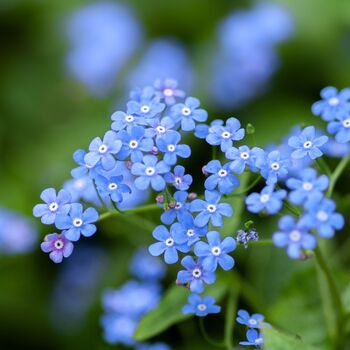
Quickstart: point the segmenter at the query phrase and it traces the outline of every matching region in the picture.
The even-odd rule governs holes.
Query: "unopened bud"
[[[246,133],[249,134],[254,134],[255,132],[255,127],[250,123],[248,123],[246,127]]]
[[[188,200],[191,201],[192,201],[198,197],[197,193],[193,192],[192,192],[188,194]]]

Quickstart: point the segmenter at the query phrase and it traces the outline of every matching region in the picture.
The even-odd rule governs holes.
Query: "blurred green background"
[[[42,189],[51,186],[59,188],[68,177],[73,164],[72,153],[78,148],[85,148],[93,137],[103,134],[110,126],[110,115],[119,96],[115,95],[100,99],[94,97],[68,74],[65,65],[67,44],[62,33],[62,19],[72,11],[90,2],[74,0],[1,0],[0,5],[0,154],[0,205],[29,215]],[[292,38],[278,48],[281,59],[281,66],[270,82],[270,88],[265,94],[228,114],[202,100],[202,104],[212,117],[235,115],[244,123],[251,122],[255,125],[257,142],[262,145],[278,141],[296,123],[319,123],[310,113],[310,105],[318,99],[320,89],[329,84],[340,88],[350,86],[350,0],[281,0],[276,2],[287,5],[295,18],[295,32]],[[54,266],[38,248],[32,254],[0,257],[0,349],[31,349],[107,349],[111,347],[103,343],[98,319],[100,314],[100,293],[106,286],[116,286],[125,280],[126,259],[137,245],[150,243],[150,231],[135,227],[135,239],[130,242],[123,232],[123,223],[108,222],[101,229],[99,235],[89,241],[90,245],[99,247],[104,252],[103,265],[96,287],[91,291],[92,303],[85,318],[67,329],[61,326],[65,321],[58,318],[52,323],[52,290],[63,266]],[[257,299],[262,300],[272,322],[293,333],[303,331],[306,339],[316,343],[322,341],[324,329],[312,262],[298,263],[289,261],[283,252],[276,249],[263,248],[258,250],[237,253],[242,266],[239,270],[254,286]],[[213,40],[217,23],[234,9],[249,8],[254,2],[225,0],[182,0],[172,1],[154,0],[142,1],[130,0],[125,2],[132,6],[146,29],[146,41],[159,36],[172,35],[185,43],[195,67],[201,67],[201,47],[209,40]],[[192,320],[166,333],[162,339],[171,341],[174,336],[180,335],[176,349],[207,349],[199,340],[192,344],[189,329],[195,331]],[[349,280],[349,259],[347,253],[337,256],[339,278],[346,284]],[[265,222],[261,229],[267,237],[273,232],[275,222]],[[347,194],[341,208],[345,216],[349,213],[350,199]],[[201,89],[195,85],[190,94],[202,98]],[[331,253],[337,243],[334,239],[328,246]],[[46,227],[40,226],[42,236],[48,232]],[[204,164],[206,157],[199,158],[198,164]],[[342,181],[347,184],[348,174]],[[340,241],[346,240],[342,234]]]

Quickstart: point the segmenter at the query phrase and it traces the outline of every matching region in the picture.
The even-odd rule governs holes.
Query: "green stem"
[[[225,321],[225,333],[224,342],[227,349],[228,350],[232,350],[233,348],[233,336],[234,324],[236,309],[238,294],[238,290],[233,288],[232,284],[231,286],[228,297],[227,307]]]
[[[326,174],[326,175],[330,177],[332,173],[328,165],[325,161],[323,157],[320,157],[316,159],[316,163],[321,171],[322,172]]]
[[[297,217],[301,216],[300,215],[300,211],[299,213],[298,207],[297,209],[294,205],[290,204],[288,201],[285,201],[284,204],[285,208],[289,210],[291,213]]]
[[[211,338],[206,331],[204,324],[204,319],[203,317],[199,317],[199,327],[202,335],[206,342],[207,342],[213,346],[218,347],[225,347],[225,344],[216,341],[212,339]]]
[[[350,152],[348,155],[339,162],[333,173],[330,177],[330,182],[328,190],[326,194],[327,197],[331,197],[332,194],[335,186],[339,178],[345,169],[348,164],[350,160]]]

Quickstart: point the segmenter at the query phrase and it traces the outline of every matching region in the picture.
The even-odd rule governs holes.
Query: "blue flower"
[[[181,129],[184,131],[191,131],[195,129],[195,122],[204,122],[207,120],[208,114],[204,109],[199,109],[200,101],[196,98],[191,97],[187,97],[184,103],[179,103],[173,106],[170,111],[170,116],[174,119],[175,123],[181,123]]]
[[[206,139],[206,137],[210,134],[214,133],[213,128],[211,128],[215,125],[223,125],[223,120],[219,119],[212,121],[209,126],[205,124],[200,124],[196,125],[195,131],[194,134],[197,137],[201,139]]]
[[[340,117],[338,117],[336,121],[331,121],[327,126],[327,131],[331,134],[335,134],[335,138],[337,142],[341,143],[346,143],[350,141],[350,114],[345,114],[344,116]]]
[[[145,190],[151,186],[155,191],[160,191],[164,189],[166,185],[164,178],[160,175],[169,172],[169,166],[163,161],[158,161],[157,157],[152,155],[144,155],[142,162],[135,163],[132,165],[131,172],[133,175],[138,176],[135,180],[135,187],[140,190]]]
[[[205,190],[205,200],[197,199],[193,201],[190,205],[190,210],[194,212],[200,212],[195,219],[195,225],[202,227],[208,224],[210,220],[213,226],[223,226],[222,216],[231,216],[233,213],[232,207],[227,203],[219,203],[221,197],[219,193],[215,191],[211,191]]]
[[[329,238],[333,237],[335,230],[340,230],[344,225],[344,219],[342,215],[335,212],[336,206],[334,202],[330,199],[324,198],[322,200],[322,195],[318,195],[320,196],[315,196],[311,199],[304,205],[306,212],[304,216],[299,220],[302,224],[312,228],[316,229],[321,237],[329,239]]]
[[[169,117],[164,117],[160,120],[156,118],[148,120],[148,124],[152,127],[146,129],[145,134],[146,138],[147,137],[153,138],[156,137],[156,139],[163,137],[167,137],[169,130],[173,129],[175,124],[173,120]]]
[[[290,258],[295,259],[300,259],[302,256],[302,249],[315,249],[317,242],[316,237],[308,232],[308,226],[304,224],[300,221],[296,222],[291,216],[287,215],[280,219],[279,224],[279,229],[281,230],[273,234],[273,240],[274,244],[278,247],[287,247],[287,254]]]
[[[144,125],[146,123],[145,122],[144,118],[132,115],[133,114],[128,114],[122,111],[117,111],[112,114],[111,118],[113,122],[111,126],[112,130],[119,131],[126,129],[128,129],[132,126],[140,125]]]
[[[238,141],[243,139],[246,131],[242,128],[240,123],[238,119],[232,117],[226,120],[226,125],[215,124],[210,127],[212,131],[207,135],[206,140],[210,145],[215,146],[220,145],[222,151],[225,152],[233,145],[233,141]]]
[[[341,118],[350,111],[350,89],[347,88],[342,90],[338,93],[337,89],[333,87],[327,87],[321,90],[321,97],[324,99],[314,103],[312,106],[312,111],[314,115],[319,115],[326,121],[331,121],[337,118]]]
[[[114,176],[109,179],[103,176],[98,175],[95,180],[97,189],[102,197],[106,197],[110,196],[111,200],[117,203],[123,202],[123,194],[127,193],[131,193],[130,187],[123,183],[123,175]]]
[[[221,194],[228,194],[232,192],[235,188],[239,186],[240,182],[237,177],[230,173],[230,164],[232,163],[227,163],[222,166],[218,160],[212,160],[205,166],[204,170],[208,173],[213,174],[207,178],[204,185],[207,190],[213,190],[217,188]]]
[[[48,253],[50,258],[53,262],[58,263],[62,262],[63,258],[67,258],[72,254],[74,246],[72,242],[65,237],[64,231],[62,234],[53,233],[46,236],[44,242],[41,243],[41,248],[43,252]]]
[[[271,214],[275,214],[279,212],[283,205],[282,201],[286,196],[287,192],[284,190],[280,190],[274,191],[274,186],[267,186],[262,189],[261,193],[252,193],[246,197],[245,201],[247,206],[248,211],[254,213],[258,213],[265,209],[267,213]]]
[[[192,216],[189,212],[184,212],[179,218],[179,222],[177,222],[172,225],[174,230],[179,231],[181,235],[185,235],[187,238],[187,246],[191,246],[207,233],[207,226],[199,227],[194,224],[194,220]]]
[[[183,191],[187,190],[192,183],[193,180],[191,175],[187,174],[185,174],[185,169],[183,166],[177,165],[174,169],[174,173],[168,172],[170,173],[165,174],[164,178],[167,183],[171,183],[177,190]]]
[[[201,294],[204,290],[204,284],[213,284],[216,279],[215,273],[204,268],[200,260],[195,262],[192,256],[186,256],[182,259],[181,264],[187,269],[179,271],[177,277],[177,281],[182,284],[186,284],[189,283],[189,287],[191,292]]]
[[[174,230],[173,226],[170,227],[170,231],[168,231],[166,227],[161,224],[154,229],[152,234],[154,238],[160,241],[149,246],[149,250],[150,254],[154,256],[158,256],[164,253],[164,261],[168,264],[172,264],[178,262],[178,250],[181,252],[188,252],[189,248],[186,243],[186,236],[177,230]]]
[[[262,333],[260,333],[256,330],[255,329],[251,329],[246,332],[247,341],[243,341],[239,343],[240,345],[247,346],[258,346],[259,349],[263,346],[264,342]]]
[[[250,316],[250,314],[245,310],[239,310],[238,312],[238,316],[236,319],[238,323],[245,325],[250,328],[262,328],[263,324],[264,317],[262,314],[256,313],[255,313]]]
[[[264,157],[257,159],[256,165],[260,170],[261,174],[266,180],[267,185],[272,185],[277,183],[278,179],[283,177],[288,174],[289,159],[282,159],[280,151],[276,150],[269,153]]]
[[[319,148],[323,145],[328,141],[328,137],[324,135],[319,137],[315,137],[315,129],[313,126],[309,126],[304,128],[300,135],[290,137],[288,141],[289,146],[295,149],[291,154],[291,158],[300,159],[306,157],[307,155],[313,160],[319,157],[323,154]]]
[[[93,178],[96,174],[97,167],[92,167],[87,164],[86,163],[84,159],[86,153],[83,149],[78,149],[78,150],[74,152],[73,157],[74,161],[80,166],[73,169],[72,169],[71,173],[72,177],[78,179],[88,175]]]
[[[209,314],[219,313],[221,309],[221,307],[217,305],[215,305],[215,300],[214,298],[210,296],[206,296],[202,297],[198,295],[194,294],[193,294],[188,297],[188,304],[185,305],[182,310],[183,314],[194,314],[201,317],[206,316]]]
[[[321,149],[324,154],[330,157],[337,158],[342,158],[349,154],[350,152],[350,144],[348,143],[340,143],[335,140],[331,138],[330,137],[327,143],[323,145]]]
[[[247,165],[250,170],[254,172],[258,170],[256,166],[256,162],[258,158],[264,158],[264,151],[256,146],[250,150],[248,146],[244,145],[238,148],[231,147],[226,150],[225,157],[233,161],[230,164],[230,169],[237,174],[242,174],[245,169]]]
[[[321,195],[324,190],[328,187],[329,181],[328,177],[326,175],[322,175],[319,177],[317,177],[317,172],[312,168],[307,168],[299,173],[299,178],[291,178],[287,179],[286,183],[287,187],[291,190],[288,197],[290,201],[294,204],[299,205],[304,203],[314,196],[317,195]]]
[[[155,95],[155,90],[151,87],[146,87],[141,92],[137,99],[132,100],[127,103],[127,113],[148,119],[151,119],[155,117],[165,109],[165,104],[159,102],[159,97]]]
[[[188,193],[184,191],[177,191],[178,192],[175,192],[173,198],[174,196],[175,203],[167,210],[161,215],[161,220],[164,224],[169,225],[174,222],[175,218],[177,218],[180,222],[185,214],[189,212],[189,206],[187,202]]]
[[[81,235],[88,237],[92,236],[96,231],[96,227],[93,223],[97,221],[99,216],[97,211],[93,207],[87,208],[84,212],[82,204],[78,203],[73,203],[70,210],[69,214],[65,215],[61,214],[57,216],[55,225],[58,229],[65,230],[65,237],[72,241],[78,241]]]
[[[216,271],[218,263],[222,269],[226,271],[232,269],[234,265],[234,260],[228,253],[232,252],[236,248],[236,244],[235,240],[231,237],[225,237],[221,243],[220,234],[215,231],[211,231],[207,233],[207,237],[208,243],[203,242],[201,241],[196,243],[194,247],[194,251],[195,255],[202,259],[202,264],[204,269],[211,271]]]
[[[191,154],[191,150],[189,146],[184,144],[178,144],[181,139],[181,135],[176,131],[170,130],[167,134],[167,136],[162,138],[158,138],[156,142],[157,146],[162,153],[164,153],[164,162],[167,164],[172,165],[176,164],[177,160],[177,156],[184,158],[188,158]]]
[[[46,204],[37,204],[33,209],[33,215],[36,217],[41,217],[41,222],[48,225],[53,224],[55,221],[57,214],[66,214],[70,211],[71,196],[69,192],[65,190],[60,190],[56,196],[56,190],[53,188],[48,188],[41,193],[40,197]]]
[[[179,83],[175,80],[171,79],[158,79],[154,82],[154,86],[156,90],[156,93],[159,93],[159,95],[165,102],[168,106],[175,104],[176,100],[176,98],[184,98],[185,96],[185,92],[177,88]]]
[[[117,138],[117,134],[113,131],[107,131],[104,136],[103,141],[98,137],[92,140],[89,146],[89,153],[85,154],[84,160],[88,166],[93,167],[101,160],[102,167],[106,170],[111,170],[115,166],[116,162],[115,158],[112,156],[119,152],[122,146],[122,142]]]
[[[143,152],[150,152],[153,147],[153,140],[150,138],[145,138],[145,129],[141,126],[131,126],[128,131],[124,130],[120,131],[118,135],[123,144],[118,156],[119,159],[124,160],[130,156],[132,162],[140,162],[143,156]]]

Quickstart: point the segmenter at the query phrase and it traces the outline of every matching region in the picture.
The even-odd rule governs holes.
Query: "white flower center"
[[[173,95],[174,91],[172,89],[168,88],[164,89],[163,92],[164,96],[169,97],[171,97]]]
[[[191,113],[191,109],[187,107],[183,107],[185,108],[182,108],[182,114],[185,116],[189,116]]]
[[[247,152],[242,152],[240,155],[241,158],[245,160],[249,158],[249,153]]]
[[[181,177],[175,177],[175,181],[174,179],[175,183],[175,184],[179,185],[182,184],[182,180]]]
[[[302,186],[302,188],[306,191],[311,191],[313,187],[313,184],[309,182],[304,182]]]
[[[172,238],[168,238],[165,242],[166,246],[170,247],[174,245],[174,240]]]
[[[82,219],[78,218],[76,218],[73,220],[73,224],[75,227],[79,227],[82,226],[83,222]]]
[[[188,237],[192,237],[194,234],[194,230],[192,229],[188,229],[186,233]]]
[[[227,139],[231,137],[231,133],[227,131],[224,131],[221,135],[222,138]]]
[[[345,119],[342,123],[345,128],[349,128],[350,126],[350,118],[346,118],[348,119]]]
[[[156,129],[159,134],[161,134],[165,133],[166,130],[165,127],[161,126],[157,126]]]
[[[223,169],[221,169],[221,171],[220,169],[218,173],[219,177],[225,177],[227,175],[227,171]]]
[[[148,113],[150,111],[150,107],[147,105],[142,105],[140,109],[142,113]]]
[[[192,272],[193,277],[197,278],[201,277],[202,273],[202,272],[199,268],[195,268]]]
[[[258,322],[254,319],[249,319],[248,323],[253,326],[255,326],[257,323]]]
[[[56,202],[52,202],[51,204],[50,202],[49,209],[51,212],[55,212],[58,208],[58,204]]]
[[[208,307],[204,304],[198,304],[197,309],[200,311],[205,311],[207,308]]]
[[[328,216],[327,212],[326,212],[322,210],[321,210],[317,212],[317,219],[320,221],[326,221],[328,220]]]
[[[182,203],[178,202],[176,202],[175,207],[176,210],[180,209],[181,207],[182,209]]]
[[[136,149],[138,146],[138,141],[134,140],[131,140],[129,143],[129,147],[132,149]]]
[[[333,97],[329,99],[328,102],[330,106],[334,106],[333,107],[338,105],[339,103],[339,99],[337,97]]]
[[[55,249],[59,250],[63,248],[64,246],[64,244],[62,240],[58,239],[54,242],[54,245]]]
[[[171,144],[167,146],[168,151],[170,152],[174,152],[175,150],[175,145]]]
[[[303,145],[303,147],[306,149],[310,149],[308,148],[312,147],[312,142],[310,141],[306,141]]]
[[[216,206],[213,204],[209,204],[208,206],[207,204],[207,209],[210,213],[214,213],[216,210]]]
[[[276,171],[279,170],[280,166],[281,165],[277,162],[273,162],[271,165],[271,168]]]
[[[107,145],[103,144],[101,144],[98,149],[99,153],[102,154],[106,153],[108,149]]]
[[[268,194],[264,194],[260,196],[260,199],[261,203],[265,203],[269,201],[270,197]]]
[[[300,231],[296,230],[294,230],[290,232],[289,236],[290,240],[292,240],[294,242],[298,242],[300,240],[301,236],[301,235]]]
[[[134,119],[134,116],[130,115],[128,115],[125,117],[125,121],[129,123],[134,121],[135,117]]]
[[[155,174],[155,168],[153,167],[147,167],[145,171],[146,175],[151,176]]]
[[[118,185],[117,184],[113,182],[114,183],[110,183],[108,186],[108,189],[112,191],[118,189]]]
[[[212,254],[215,256],[219,256],[221,253],[221,248],[218,246],[214,246],[211,250]]]

